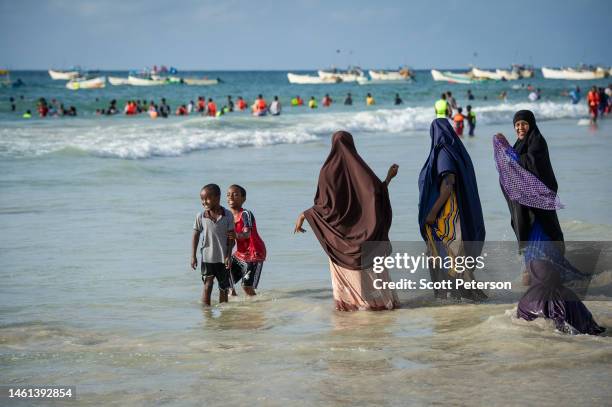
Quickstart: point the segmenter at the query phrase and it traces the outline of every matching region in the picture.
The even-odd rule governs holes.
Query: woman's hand
[[[435,214],[432,210],[427,216],[425,220],[425,223],[429,225],[434,225],[436,221],[436,212]]]
[[[298,216],[298,217],[295,224],[294,233],[293,231],[294,234],[299,232],[300,233],[304,233],[307,231],[306,230],[302,228],[303,223],[305,219],[305,216],[303,212]]]
[[[395,164],[392,164],[389,169],[385,181],[386,184],[389,184],[392,179],[397,175],[399,169],[399,165]]]

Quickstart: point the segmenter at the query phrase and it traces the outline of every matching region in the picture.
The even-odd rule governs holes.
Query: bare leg
[[[219,303],[229,302],[228,301],[228,291],[226,290],[219,289]]]
[[[256,294],[255,289],[252,287],[247,286],[243,286],[243,289],[245,293],[249,296],[255,296]]]
[[[202,301],[206,306],[210,306],[211,304],[211,296],[214,284],[214,276],[207,276],[205,279],[202,296]]]

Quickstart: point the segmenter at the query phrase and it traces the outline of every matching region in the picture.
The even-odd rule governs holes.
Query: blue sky
[[[0,0],[0,67],[14,69],[44,69],[74,65],[103,69],[128,69],[163,64],[175,66],[180,69],[315,69],[333,65],[344,66],[350,63],[372,68],[395,67],[404,63],[416,68],[461,68],[473,64],[483,67],[503,67],[515,62],[549,66],[575,65],[579,62],[612,65],[612,0],[545,0],[465,1],[443,0],[421,1],[284,1],[182,0],[178,1],[136,0],[86,0],[20,1]]]

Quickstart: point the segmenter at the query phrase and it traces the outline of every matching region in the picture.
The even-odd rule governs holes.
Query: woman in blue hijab
[[[463,144],[454,131],[447,119],[436,119],[431,123],[430,132],[432,141],[429,156],[421,171],[419,178],[419,224],[422,237],[427,243],[431,255],[445,257],[471,256],[475,258],[481,254],[485,236],[485,228],[474,169],[471,159]],[[465,280],[473,280],[472,270],[462,271],[434,265],[430,265],[430,276],[434,282],[458,278]],[[480,300],[486,298],[485,294],[480,290],[461,291],[451,290],[451,296]],[[446,298],[448,291],[436,289],[434,293],[437,298]]]

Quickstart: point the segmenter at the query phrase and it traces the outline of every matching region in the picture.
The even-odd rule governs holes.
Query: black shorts
[[[205,281],[206,277],[210,277],[211,276],[217,279],[219,286],[219,290],[228,290],[230,287],[230,279],[229,270],[226,269],[224,263],[209,263],[201,262],[201,269],[202,281]]]
[[[257,288],[261,273],[263,262],[246,262],[232,256],[231,271],[232,282],[235,283],[242,279],[242,286]]]

